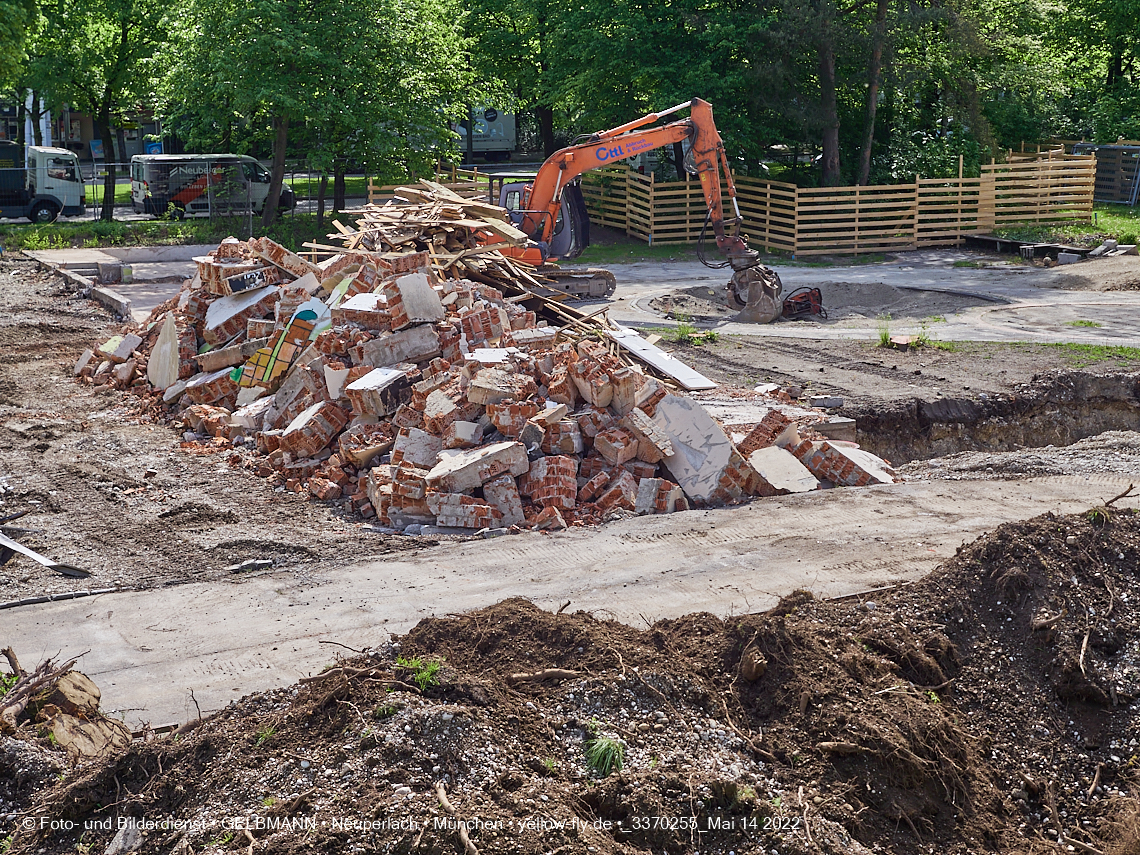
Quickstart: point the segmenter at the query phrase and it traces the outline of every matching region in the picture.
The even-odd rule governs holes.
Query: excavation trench
[[[1038,376],[1010,393],[974,398],[941,398],[931,401],[912,399],[882,406],[845,409],[843,414],[856,419],[858,445],[896,464],[951,455],[966,451],[998,452],[1049,446],[1065,446],[1109,430],[1140,430],[1140,375],[1130,373],[1101,375],[1084,372],[1057,372]]]

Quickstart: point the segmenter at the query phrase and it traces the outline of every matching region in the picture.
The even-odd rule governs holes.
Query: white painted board
[[[687,391],[709,390],[717,387],[716,383],[685,364],[675,357],[643,339],[637,331],[626,328],[620,328],[616,331],[607,331],[607,335],[624,348],[658,370],[677,381]]]

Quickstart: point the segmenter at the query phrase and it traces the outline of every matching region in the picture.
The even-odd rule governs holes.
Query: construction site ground
[[[749,328],[699,311],[700,288],[720,289],[717,272],[665,264],[620,266],[611,318],[669,329],[678,323],[658,301],[690,299],[681,313],[723,332],[717,343],[680,348],[684,360],[726,386],[701,398],[720,418],[755,399],[750,387],[767,381],[843,397],[865,447],[889,457],[910,480],[903,484],[762,499],[738,507],[623,520],[595,528],[484,539],[393,534],[344,516],[339,507],[276,491],[220,454],[187,453],[174,428],[136,418],[128,397],[75,384],[70,367],[83,349],[118,326],[107,311],[31,261],[5,258],[0,271],[0,517],[23,511],[24,543],[54,559],[93,570],[90,579],[68,579],[19,557],[0,568],[0,602],[113,587],[112,593],[0,610],[3,637],[26,661],[84,653],[79,665],[103,690],[103,706],[133,725],[185,722],[225,707],[227,713],[180,743],[156,742],[57,782],[43,758],[19,761],[40,771],[7,797],[15,808],[80,819],[112,800],[166,810],[249,811],[277,804],[382,815],[406,795],[408,815],[430,816],[430,781],[449,772],[467,816],[633,815],[767,816],[766,834],[700,835],[685,827],[579,831],[585,841],[521,833],[479,838],[484,851],[860,851],[855,840],[890,851],[1032,851],[1050,823],[1098,830],[1095,840],[1128,844],[1129,736],[1136,734],[1135,704],[1105,705],[1104,661],[1124,650],[1137,667],[1135,527],[1123,498],[1098,526],[1083,515],[1023,522],[1041,514],[1081,514],[1140,479],[1134,353],[1057,347],[1057,343],[1140,345],[1140,265],[1131,257],[1051,270],[953,266],[979,257],[926,253],[868,265],[781,269],[786,289],[814,283],[868,298],[832,299],[833,319]],[[374,688],[353,683],[287,688],[335,661],[338,644],[381,651],[363,667],[392,671],[390,640],[407,632],[403,651],[448,660],[443,689],[402,697],[370,727],[355,715],[389,706]],[[589,787],[578,759],[595,717],[629,743],[629,771]],[[1061,626],[1044,660],[1028,625],[1061,606],[1111,608],[1108,591],[1122,591],[1111,632],[1095,622]],[[900,333],[930,328],[937,338],[966,344],[895,351],[874,346],[882,313]],[[507,687],[507,675],[549,666],[579,670],[574,682]],[[738,687],[737,664],[746,647],[762,647],[773,679]],[[16,839],[23,851],[73,851],[75,836],[39,829]],[[300,851],[311,843],[289,836],[259,840],[257,851]],[[191,849],[246,847],[240,834],[190,840]],[[1076,668],[1087,623],[1099,671]],[[1098,762],[1112,767],[1102,789],[1082,798]],[[408,851],[415,835],[392,834],[378,850]],[[183,838],[155,834],[148,851],[173,851]],[[453,839],[442,832],[418,842],[451,852]],[[253,573],[230,569],[250,558],[274,561]],[[671,674],[667,682],[643,679],[634,668]],[[926,283],[930,302],[915,299],[909,285]]]

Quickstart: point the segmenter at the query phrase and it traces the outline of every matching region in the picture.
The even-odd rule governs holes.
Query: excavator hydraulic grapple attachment
[[[730,303],[742,310],[734,319],[741,322],[770,324],[782,315],[783,307],[780,297],[782,290],[782,283],[777,273],[769,268],[761,265],[756,265],[735,272],[727,287]]]

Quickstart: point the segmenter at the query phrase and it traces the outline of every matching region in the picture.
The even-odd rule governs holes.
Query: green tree
[[[37,0],[0,0],[0,90],[15,82],[25,56],[25,44],[36,21],[37,13]]]
[[[343,174],[349,162],[376,169],[399,162],[402,168],[424,168],[444,146],[453,144],[446,120],[458,114],[466,84],[461,11],[449,0],[316,0],[308,3],[274,0],[192,0],[191,10],[181,24],[170,53],[162,100],[162,113],[193,145],[246,144],[268,133],[273,149],[272,181],[263,214],[263,226],[271,225],[276,215],[291,132],[305,144],[318,168],[333,172],[339,204],[343,205]]]
[[[69,103],[77,110],[91,115],[106,156],[106,170],[101,219],[113,220],[116,149],[112,132],[113,121],[123,111],[148,96],[153,72],[151,61],[166,39],[166,14],[175,10],[165,0],[43,0],[41,6],[44,22],[36,41],[36,56],[29,68],[29,79],[51,104]]]
[[[564,18],[568,6],[546,0],[471,0],[469,31],[472,37],[471,62],[483,84],[485,95],[492,97],[501,110],[506,106],[503,102],[509,98],[517,110],[533,110],[545,158],[558,148],[555,135],[555,116],[564,106],[562,95],[568,81],[559,54],[568,26]]]

